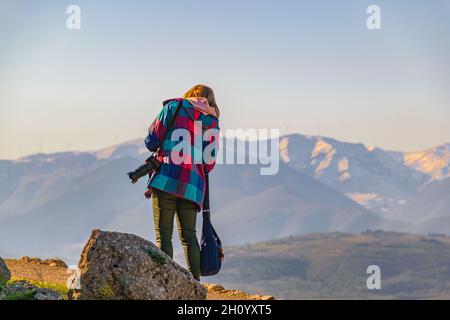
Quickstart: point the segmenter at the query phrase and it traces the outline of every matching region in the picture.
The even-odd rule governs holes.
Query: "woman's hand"
[[[150,188],[148,188],[146,192],[145,191],[144,195],[146,198],[147,199],[151,199],[152,195],[152,189]]]

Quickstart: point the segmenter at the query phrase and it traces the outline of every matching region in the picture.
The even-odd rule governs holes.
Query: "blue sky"
[[[179,1],[113,1],[109,0],[35,1],[1,0],[0,8],[0,158],[13,158],[41,151],[89,150],[144,136],[147,128],[160,108],[162,100],[180,95],[195,83],[204,83],[213,87],[222,113],[221,128],[278,128],[284,133],[321,134],[343,140],[399,150],[417,150],[450,141],[450,5],[446,0],[420,1],[312,1],[234,1],[189,0]],[[366,8],[373,3],[381,7],[382,30],[370,32],[366,27]],[[75,3],[81,7],[81,31],[69,31],[66,27],[66,7]]]

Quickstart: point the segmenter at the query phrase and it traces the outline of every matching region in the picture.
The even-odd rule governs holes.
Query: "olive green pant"
[[[172,238],[174,217],[176,213],[179,236],[183,247],[188,269],[196,279],[200,279],[200,248],[197,240],[196,231],[196,221],[198,209],[197,205],[192,202],[162,191],[157,190],[153,190],[153,210],[156,239],[158,247],[168,255],[173,258],[173,253]]]

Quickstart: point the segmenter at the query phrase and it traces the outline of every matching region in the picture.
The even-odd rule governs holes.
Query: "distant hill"
[[[424,187],[414,199],[392,212],[392,218],[395,219],[405,221],[409,221],[415,225],[415,230],[418,232],[427,232],[450,233],[450,178],[443,180],[432,181]]]
[[[226,248],[223,268],[219,275],[208,278],[206,280],[221,283],[226,286],[251,291],[262,292],[286,299],[310,299],[314,298],[325,299],[333,298],[368,299],[407,299],[450,298],[450,238],[439,236],[425,236],[388,232],[367,232],[362,234],[344,234],[340,233],[320,234],[312,234],[238,247]],[[366,281],[369,276],[366,272],[368,265],[378,265],[381,269],[381,290],[367,290]]]
[[[0,204],[0,243],[9,245],[4,249],[14,256],[24,255],[50,257],[59,256],[73,263],[78,259],[82,244],[89,235],[91,230],[108,224],[118,216],[125,214],[129,210],[138,210],[147,215],[147,232],[151,233],[151,203],[143,199],[144,180],[137,186],[130,185],[124,173],[139,163],[136,159],[127,157],[111,160],[98,160],[93,156],[88,154],[56,156],[52,161],[40,159],[29,162],[20,162],[11,164],[9,186],[15,188],[7,200]],[[138,209],[140,205],[147,208]]]
[[[272,239],[305,233],[335,231],[357,232],[379,226],[383,219],[333,189],[281,163],[278,174],[269,176],[260,176],[258,167],[252,166],[225,165],[218,168],[211,178],[211,184],[216,188],[212,191],[213,221],[227,244],[240,244]]]

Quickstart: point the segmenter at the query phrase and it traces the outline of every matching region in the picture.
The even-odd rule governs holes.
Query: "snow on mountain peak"
[[[423,151],[417,152],[408,152],[403,154],[403,160],[406,165],[415,169],[422,172],[426,173],[430,175],[435,179],[444,179],[450,177],[450,143],[446,143]]]
[[[333,146],[326,142],[322,139],[319,139],[315,145],[314,149],[312,151],[312,158],[318,157],[317,156],[322,153],[327,154],[328,154],[334,151],[335,151],[333,147]]]
[[[97,159],[114,159],[126,156],[134,157],[138,155],[144,155],[148,153],[148,151],[145,147],[142,139],[136,139],[124,143],[108,147],[100,150],[93,153]]]
[[[289,138],[287,137],[282,137],[284,138],[280,139],[279,145],[279,149],[281,160],[286,163],[288,163],[290,162],[289,155],[288,144],[289,146]]]
[[[328,143],[321,139],[317,141],[317,142],[314,148],[311,153],[311,164],[314,165],[318,163],[315,169],[316,177],[320,176],[321,172],[329,167],[333,160],[336,151],[331,144]]]

